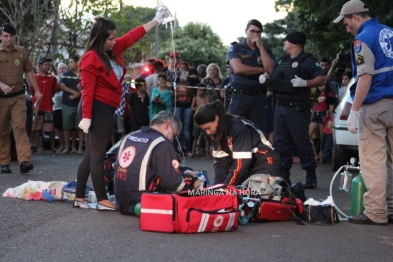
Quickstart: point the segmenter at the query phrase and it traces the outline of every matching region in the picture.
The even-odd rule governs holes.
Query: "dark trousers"
[[[77,175],[76,198],[85,198],[85,186],[91,173],[91,178],[98,202],[107,199],[105,191],[104,172],[103,164],[105,156],[111,140],[111,135],[113,131],[113,116],[116,108],[110,106],[96,100],[93,101],[92,118],[91,125],[89,131],[86,135],[85,140],[85,152],[78,168]]]
[[[276,105],[274,115],[275,147],[279,154],[281,159],[281,169],[291,169],[293,162],[293,152],[297,152],[298,157],[300,158],[300,162],[303,169],[314,168],[317,166],[314,156],[314,154],[308,131],[309,131],[310,117],[310,111],[306,110],[299,112],[296,107],[285,107]]]
[[[241,116],[254,123],[257,128],[262,131],[263,129],[263,122],[264,114],[266,103],[266,95],[264,94],[255,95],[253,96],[233,93],[231,99],[228,110],[230,114]]]
[[[325,162],[330,158],[332,157],[333,139],[333,135],[331,134],[323,134],[322,137],[321,149],[322,153],[322,161]]]

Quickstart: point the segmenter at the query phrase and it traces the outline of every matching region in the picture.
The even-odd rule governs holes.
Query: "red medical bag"
[[[276,221],[288,221],[292,219],[295,213],[298,209],[298,207],[296,203],[292,201],[273,201],[265,200],[267,201],[262,200],[260,204],[258,212],[255,216],[256,221],[257,220]]]
[[[199,195],[160,194],[154,193],[143,193],[141,201],[140,229],[145,231],[164,232],[194,233],[232,231],[237,229],[239,213],[238,208],[238,201],[236,196],[227,194]]]

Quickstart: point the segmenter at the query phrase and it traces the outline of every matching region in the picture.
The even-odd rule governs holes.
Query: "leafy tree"
[[[224,47],[220,38],[217,34],[212,31],[211,27],[205,24],[189,22],[184,28],[178,28],[174,34],[174,43],[175,49],[180,55],[180,59],[188,61],[190,65],[196,67],[200,64],[205,64],[214,63],[218,64],[221,70],[225,73],[226,53],[226,48]],[[168,59],[169,52],[172,51],[172,45],[171,40],[167,41],[165,47],[160,52],[160,56],[163,58]]]
[[[306,33],[307,37],[307,42],[305,48],[306,51],[312,53],[318,58],[327,57],[331,59],[335,58],[340,49],[340,44],[344,44],[345,50],[348,53],[353,36],[347,33],[345,28],[340,24],[334,24],[332,21],[338,16],[343,4],[348,0],[276,0],[276,11],[286,11],[288,15],[284,18],[264,25],[264,37],[262,40],[272,46],[276,58],[282,56],[283,52],[282,48],[285,35],[293,31],[301,31]],[[362,0],[370,10],[370,16],[377,17],[380,22],[392,26],[393,24],[393,1],[389,0],[374,1],[370,0]]]
[[[158,29],[157,39],[154,30],[150,32],[138,42],[133,45],[128,51],[123,53],[123,58],[127,63],[136,62],[142,62],[147,60],[150,58],[155,58],[154,51],[155,44],[159,44],[159,49],[161,45],[158,43],[163,43],[169,39],[170,37],[169,29],[165,31],[165,25],[159,25],[157,31]],[[156,10],[152,8],[125,6],[123,9],[115,13],[113,13],[111,18],[115,23],[117,27],[117,35],[122,35],[129,31],[129,30],[142,25],[151,20],[155,16]]]
[[[81,55],[90,32],[93,21],[93,17],[102,16],[106,18],[110,17],[112,13],[117,12],[117,6],[110,0],[71,0],[69,6],[62,9],[59,15],[59,24],[60,22],[58,41],[57,45],[61,48],[66,50],[65,54],[67,59],[70,55],[78,54]],[[65,58],[63,54],[57,54],[63,58]]]
[[[350,44],[354,37],[346,31],[342,24],[335,24],[332,22],[339,14],[343,4],[347,2],[347,0],[321,0],[317,1],[307,0],[294,0],[293,2],[295,15],[296,19],[296,23],[301,31],[307,32],[308,42],[306,46],[307,51],[314,53],[318,57],[325,57],[334,58],[339,50],[339,45],[344,44],[346,50],[349,50]],[[368,0],[362,0],[370,10],[370,14],[372,17],[376,17],[383,23],[389,25],[393,25],[393,1],[389,0],[374,1]]]

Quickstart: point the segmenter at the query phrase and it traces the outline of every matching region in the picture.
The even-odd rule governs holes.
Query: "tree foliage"
[[[224,70],[226,58],[226,48],[224,47],[220,38],[217,34],[212,31],[211,27],[205,24],[191,22],[182,28],[176,29],[174,35],[174,45],[175,49],[180,55],[180,59],[188,61],[190,65],[196,67],[200,64],[204,64],[215,63],[219,65],[222,71]],[[174,48],[170,39],[160,51],[160,56],[167,60],[169,53]]]
[[[159,25],[157,31],[157,39],[154,29],[139,41],[132,46],[127,52],[123,53],[123,58],[127,63],[136,62],[142,62],[147,60],[151,58],[156,58],[154,53],[155,45],[156,43],[159,49],[170,37],[169,29],[167,30],[165,29],[165,25]],[[152,8],[126,6],[118,12],[112,14],[111,18],[115,23],[117,27],[117,35],[119,36],[124,34],[129,31],[129,30],[142,25],[151,20],[155,16],[156,10]]]
[[[332,21],[338,16],[343,5],[348,0],[276,0],[276,5],[275,7],[277,11],[286,11],[288,15],[284,18],[264,25],[264,37],[262,40],[272,46],[274,54],[278,57],[284,54],[282,49],[285,35],[293,31],[303,31],[307,36],[307,43],[305,47],[306,51],[312,53],[318,58],[326,57],[334,60],[339,50],[340,44],[344,44],[345,50],[349,50],[350,44],[354,37],[348,33],[342,24],[334,24]],[[370,15],[377,18],[382,23],[393,26],[393,1],[389,0],[374,1],[370,0],[362,0],[370,10]]]
[[[324,56],[334,58],[339,50],[339,45],[344,44],[346,50],[349,50],[350,44],[354,36],[348,33],[342,24],[335,24],[332,22],[339,14],[342,7],[348,0],[321,0],[317,1],[307,0],[294,0],[295,13],[297,23],[301,31],[307,32],[308,42],[308,50],[315,53],[315,55],[320,57]],[[363,0],[363,1],[369,9],[371,17],[377,17],[382,24],[393,25],[393,1],[389,0],[374,1],[370,0]]]

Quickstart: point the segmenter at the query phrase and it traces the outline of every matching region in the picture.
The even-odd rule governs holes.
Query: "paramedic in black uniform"
[[[231,68],[231,87],[230,91],[232,94],[228,110],[230,114],[241,116],[253,122],[259,130],[262,130],[264,110],[265,110],[267,87],[259,82],[259,77],[261,74],[270,73],[274,66],[274,57],[271,48],[261,42],[261,35],[263,30],[262,25],[258,20],[253,19],[248,22],[245,31],[246,37],[242,43],[233,42],[229,48],[227,55],[227,62]]]
[[[280,162],[278,154],[272,147],[270,143],[264,136],[262,132],[252,123],[244,118],[225,113],[224,105],[219,100],[215,102],[203,105],[198,108],[194,115],[194,122],[211,137],[213,148],[215,179],[214,184],[238,185],[251,175],[258,174],[268,174],[274,176],[279,176]]]
[[[167,191],[174,192],[200,187],[200,180],[189,174],[183,174],[182,170],[172,143],[173,139],[181,130],[182,126],[180,121],[170,112],[162,111],[151,120],[149,127],[144,126],[139,130],[129,134],[123,138],[118,150],[118,158],[113,165],[115,173],[114,178],[114,189],[116,200],[117,209],[123,214],[128,215],[135,215],[134,210],[136,204],[140,202],[141,196],[143,192],[163,192]]]
[[[290,172],[293,162],[293,151],[299,156],[302,169],[306,170],[306,180],[303,184],[305,189],[314,189],[317,185],[316,169],[317,165],[314,155],[308,131],[310,120],[310,88],[321,86],[327,81],[324,73],[315,57],[303,51],[306,41],[306,37],[304,33],[298,32],[291,32],[286,37],[284,44],[284,50],[287,54],[278,60],[273,71],[270,76],[272,82],[268,88],[274,92],[276,102],[274,114],[275,147],[280,155],[281,163],[281,176],[290,184]]]

